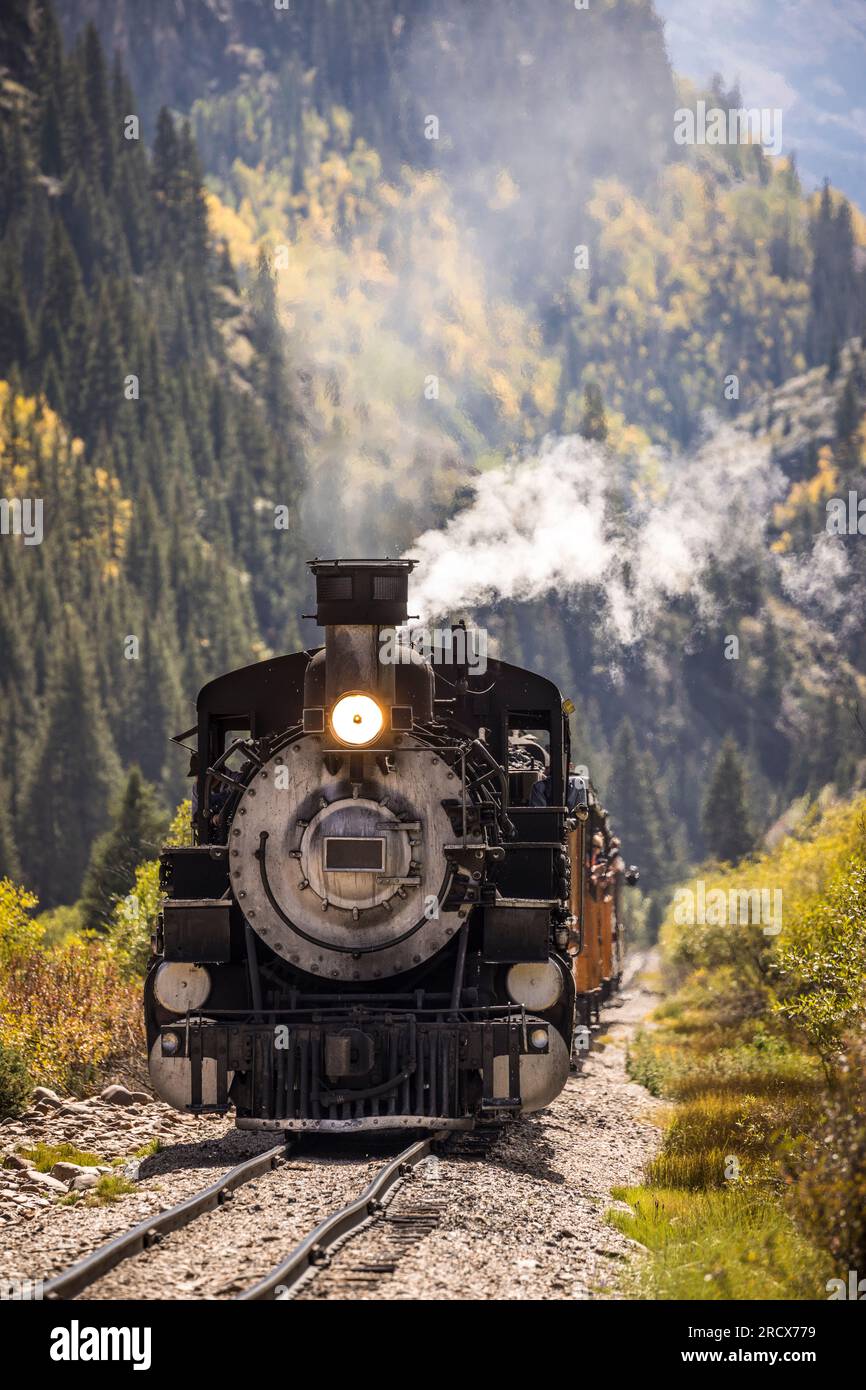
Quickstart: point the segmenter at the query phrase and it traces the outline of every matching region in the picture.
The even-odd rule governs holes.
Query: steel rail
[[[312,1268],[327,1262],[327,1249],[362,1226],[380,1211],[384,1197],[419,1163],[430,1155],[434,1144],[441,1141],[441,1135],[434,1134],[409,1146],[383,1166],[359,1196],[326,1218],[296,1246],[292,1252],[260,1281],[236,1296],[239,1301],[258,1301],[271,1300],[293,1289]]]
[[[46,1282],[42,1297],[54,1300],[72,1299],[124,1260],[140,1253],[158,1243],[165,1235],[189,1225],[199,1216],[222,1205],[238,1187],[276,1168],[287,1152],[286,1142],[277,1145],[229,1170],[221,1179],[185,1200],[146,1220],[101,1246],[83,1259]]]

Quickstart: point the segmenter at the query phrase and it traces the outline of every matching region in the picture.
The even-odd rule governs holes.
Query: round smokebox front
[[[372,981],[410,970],[447,945],[462,919],[441,907],[450,878],[445,848],[454,835],[442,802],[455,794],[455,775],[441,759],[410,739],[394,753],[391,771],[385,772],[370,758],[361,787],[347,780],[348,758],[334,776],[326,769],[319,736],[303,736],[264,766],[244,793],[234,817],[229,837],[232,887],[244,915],[262,940],[287,962],[309,973],[340,980]]]

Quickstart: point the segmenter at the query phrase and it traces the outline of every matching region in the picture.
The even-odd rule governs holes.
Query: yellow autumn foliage
[[[101,559],[103,578],[116,577],[125,548],[133,511],[132,501],[123,495],[119,479],[84,457],[84,442],[71,433],[56,412],[43,399],[14,392],[9,382],[0,379],[0,495],[42,498],[47,508],[51,503],[61,504],[63,498],[78,494],[88,522],[86,535],[80,538],[81,548],[93,550]]]
[[[826,500],[837,494],[839,486],[839,470],[834,461],[830,446],[826,445],[820,448],[816,472],[811,478],[793,482],[784,501],[775,506],[773,516],[774,524],[782,533],[771,548],[779,554],[789,550],[796,540],[806,541],[819,529]]]
[[[139,982],[124,978],[119,957],[110,942],[73,937],[61,944],[46,947],[42,943],[43,930],[31,915],[37,898],[6,880],[0,880],[0,1043],[22,1056],[33,1082],[80,1092],[93,1085],[101,1067],[111,1059],[142,1052],[143,1044]]]

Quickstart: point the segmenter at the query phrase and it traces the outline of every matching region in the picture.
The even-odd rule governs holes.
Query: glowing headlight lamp
[[[350,693],[342,696],[337,700],[331,712],[331,726],[334,734],[342,743],[353,745],[363,745],[372,741],[382,730],[384,723],[384,715],[376,701],[368,695],[356,693]]]

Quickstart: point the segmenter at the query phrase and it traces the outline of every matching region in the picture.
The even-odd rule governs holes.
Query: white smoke
[[[815,539],[809,556],[795,555],[782,557],[780,566],[783,590],[801,608],[813,608],[826,619],[850,605],[851,599],[844,582],[850,577],[850,566],[844,543],[840,537],[821,532]]]
[[[713,602],[705,582],[711,567],[727,568],[766,550],[766,533],[774,502],[785,493],[785,480],[765,444],[725,425],[706,433],[700,445],[689,456],[665,457],[655,452],[627,471],[603,446],[574,437],[547,440],[537,456],[485,472],[474,481],[474,499],[441,530],[425,531],[406,553],[420,562],[412,592],[412,608],[424,621],[506,600],[527,601],[555,593],[569,597],[591,586],[606,610],[598,616],[609,633],[625,646],[639,640],[670,602],[690,595],[702,620],[711,617]]]

